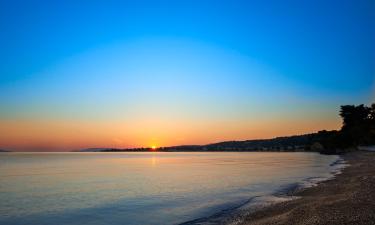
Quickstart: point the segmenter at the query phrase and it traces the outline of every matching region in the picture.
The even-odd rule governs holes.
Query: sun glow
[[[152,148],[150,149],[155,150],[156,148],[156,146],[154,145],[150,147]]]

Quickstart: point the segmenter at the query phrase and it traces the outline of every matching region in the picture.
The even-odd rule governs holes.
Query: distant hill
[[[330,131],[323,130],[316,133],[266,139],[239,141],[229,141],[209,144],[207,145],[190,145],[163,147],[155,149],[148,148],[118,149],[109,148],[97,149],[86,149],[81,151],[119,152],[122,151],[163,151],[168,152],[201,151],[213,152],[214,151],[306,151],[319,152],[325,154],[338,154],[363,148],[373,150],[373,148],[368,146],[375,146],[375,103],[370,106],[360,105],[341,105],[339,114],[343,121],[341,129]]]
[[[110,148],[88,148],[84,149],[78,150],[75,152],[100,152],[108,150]]]
[[[0,149],[0,152],[10,152],[10,151],[2,149]]]
[[[283,137],[279,137],[271,139],[248,140],[244,141],[233,141],[223,142],[206,145],[205,148],[208,150],[295,150],[299,149],[300,150],[305,149],[305,147],[311,143],[313,138],[314,134],[308,134],[304,135],[293,136]]]
[[[215,151],[320,151],[320,144],[315,144],[317,143],[324,142],[324,137],[338,131],[321,131],[316,133],[283,137],[279,137],[270,139],[248,140],[244,141],[230,141],[215,143],[204,145],[185,145],[177,146],[161,147],[156,149],[156,151],[169,152],[199,151],[204,151],[208,152]],[[87,149],[80,150],[80,152],[117,152],[136,151],[138,152],[155,151],[150,148],[129,148],[125,149],[107,148],[89,148]]]

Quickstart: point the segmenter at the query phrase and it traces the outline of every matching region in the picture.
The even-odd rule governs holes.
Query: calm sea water
[[[66,225],[90,225],[107,224],[118,225],[129,224],[133,225],[150,224],[177,224],[214,214],[222,210],[240,205],[255,196],[270,196],[291,184],[302,183],[313,178],[326,178],[331,176],[332,168],[331,164],[338,160],[338,156],[329,156],[312,153],[227,153],[221,152],[217,153],[0,153],[0,225],[49,225],[53,224]]]

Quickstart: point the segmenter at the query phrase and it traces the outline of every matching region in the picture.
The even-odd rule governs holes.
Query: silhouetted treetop
[[[357,106],[351,105],[347,105],[341,106],[340,115],[343,120],[343,125],[341,130],[341,134],[346,145],[349,146],[355,146],[362,145],[375,144],[375,104],[372,104],[370,108],[362,104]]]

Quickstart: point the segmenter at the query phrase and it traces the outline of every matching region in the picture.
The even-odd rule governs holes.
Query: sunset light
[[[0,87],[0,149],[15,151],[69,151],[93,147],[139,148],[150,147],[149,140],[156,137],[159,145],[168,146],[214,143],[218,141],[260,139],[338,129],[341,124],[336,112],[339,105],[349,102],[369,104],[373,97],[374,79],[373,67],[374,49],[370,28],[371,6],[357,6],[355,2],[346,4],[353,20],[346,24],[347,11],[333,11],[338,15],[329,23],[319,23],[312,12],[302,20],[318,24],[309,24],[306,28],[299,17],[299,7],[258,3],[213,2],[215,9],[207,2],[196,7],[192,1],[174,1],[164,5],[154,2],[142,3],[128,2],[114,6],[105,2],[93,4],[83,12],[72,3],[60,3],[73,10],[69,17],[50,2],[25,8],[28,14],[21,17],[15,16],[19,11],[16,3],[6,1],[0,8],[7,17],[2,24],[2,43],[10,43],[2,47],[2,57]],[[323,21],[333,19],[329,9],[337,5],[321,4],[328,9],[318,18]],[[323,37],[320,32],[336,27],[335,32]],[[75,33],[65,41],[66,30],[70,30]],[[258,15],[260,9],[271,7],[262,15]],[[316,6],[316,13],[321,13],[320,7]],[[140,20],[139,15],[148,15]],[[301,50],[312,50],[305,53]]]
[[[300,225],[339,225],[343,224],[374,225],[375,215],[375,15],[375,0],[312,0],[308,1],[254,0],[98,0],[92,1],[0,0],[0,225],[40,224],[81,225],[109,224],[114,225],[234,224],[241,225]]]

